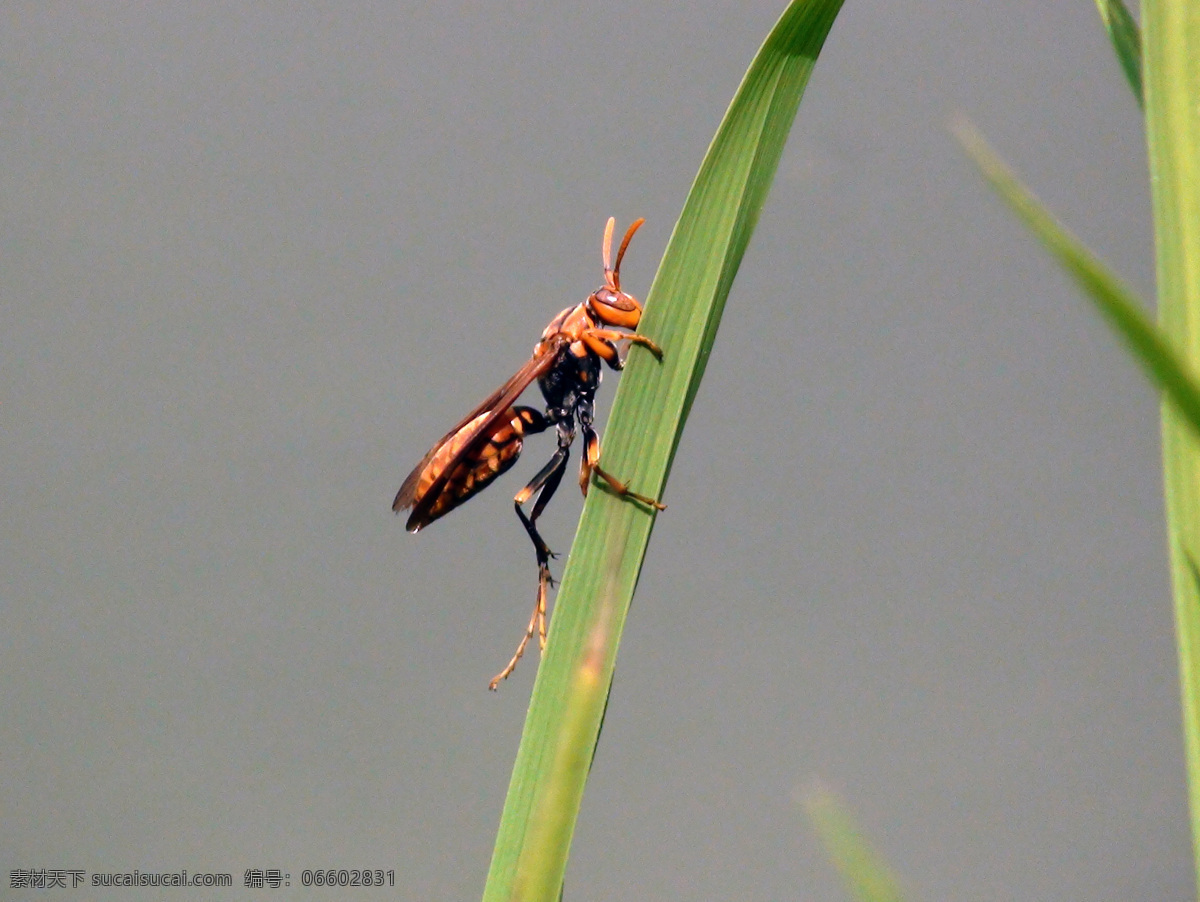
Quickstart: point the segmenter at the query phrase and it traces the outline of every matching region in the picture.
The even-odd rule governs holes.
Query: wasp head
[[[611,244],[615,220],[611,216],[606,225],[603,247],[605,284],[590,295],[587,302],[588,309],[598,320],[607,325],[633,329],[639,324],[642,308],[636,298],[620,289],[619,267],[633,235],[644,222],[642,218],[635,220],[628,229],[620,246],[614,263],[610,264]]]

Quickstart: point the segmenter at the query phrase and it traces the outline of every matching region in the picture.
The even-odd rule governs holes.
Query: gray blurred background
[[[341,897],[298,885],[303,868],[391,868],[396,890],[355,890],[354,898],[470,899],[479,897],[537,662],[533,655],[495,695],[485,687],[519,638],[533,593],[534,561],[510,498],[553,451],[543,437],[496,487],[415,538],[388,509],[401,480],[430,444],[525,360],[547,320],[599,284],[603,220],[647,217],[625,261],[624,285],[643,297],[698,164],[741,77],[783,1],[671,4],[9,3],[0,32],[3,235],[0,383],[2,899],[11,868],[231,871],[238,890],[170,890],[170,898],[239,898],[245,868],[282,868],[293,884],[271,898]],[[983,186],[946,129],[958,112],[972,119],[1053,209],[1149,298],[1153,285],[1152,241],[1141,121],[1091,2],[917,3],[848,2],[826,43],[737,283],[667,489],[634,607],[568,870],[567,899],[834,900],[844,897],[797,801],[816,778],[841,793],[916,899],[1183,899],[1193,894],[1162,508],[1156,397],[1074,288]],[[581,508],[570,478],[542,522],[551,547],[566,552]],[[97,893],[98,898],[166,898],[163,890]]]

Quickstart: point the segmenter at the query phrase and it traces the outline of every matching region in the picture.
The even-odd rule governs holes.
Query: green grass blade
[[[710,147],[686,201],[647,299],[640,331],[652,337],[666,352],[661,364],[643,349],[635,346],[618,390],[603,447],[603,465],[644,494],[660,496],[713,342],[724,303],[763,204],[807,80],[843,0],[798,0],[790,4],[755,57]],[[618,643],[654,522],[651,511],[592,486],[557,599],[549,641],[537,678],[502,818],[484,897],[485,901],[558,899],[571,839],[610,686]]]
[[[1150,377],[1200,437],[1200,387],[1189,366],[1154,322],[1131,290],[1077,239],[1053,218],[970,126],[960,125],[955,128],[959,138],[990,184],[1024,221],[1073,277],[1116,333],[1123,339]]]
[[[1096,0],[1097,6],[1117,56],[1139,106],[1144,106],[1142,75],[1142,51],[1140,31],[1136,22],[1121,0]]]
[[[828,855],[841,875],[850,895],[859,902],[901,902],[903,896],[895,877],[882,859],[861,834],[840,801],[826,790],[818,789],[805,798],[805,807]]]
[[[1034,200],[971,130],[960,128],[960,136],[988,178],[1077,279],[1163,391],[1164,479],[1175,613],[1195,872],[1200,880],[1200,593],[1195,566],[1200,540],[1200,454],[1195,373],[1200,371],[1200,20],[1194,5],[1165,0],[1146,0],[1143,4],[1143,67],[1147,131],[1155,225],[1159,325],[1156,329],[1129,291],[1070,236]]]
[[[1179,654],[1184,736],[1189,778],[1189,797],[1196,871],[1200,877],[1200,592],[1192,565],[1200,540],[1200,466],[1196,441],[1200,431],[1200,390],[1193,374],[1200,363],[1196,352],[1200,307],[1187,298],[1200,298],[1200,226],[1196,219],[1181,223],[1175,217],[1198,216],[1200,199],[1194,193],[1189,201],[1180,197],[1178,180],[1200,177],[1194,161],[1169,160],[1166,164],[1176,191],[1166,192],[1161,184],[1155,192],[1161,327],[1155,325],[1129,290],[1045,211],[971,128],[962,126],[958,135],[989,181],[1071,273],[1163,393],[1164,472]],[[1147,117],[1149,133],[1155,132],[1155,102],[1151,98]],[[1169,288],[1177,293],[1173,303],[1168,303]],[[1191,350],[1190,358],[1175,348]],[[1160,192],[1172,195],[1159,199]]]
[[[1154,216],[1159,324],[1185,354],[1191,367],[1200,367],[1200,17],[1195,4],[1175,0],[1143,0],[1142,14],[1147,134]],[[1200,558],[1200,458],[1195,436],[1176,408],[1163,406],[1164,479],[1180,667],[1183,719],[1195,866],[1200,880],[1200,597],[1189,562]]]

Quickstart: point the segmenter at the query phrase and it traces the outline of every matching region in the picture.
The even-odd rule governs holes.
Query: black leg
[[[569,455],[569,443],[565,445],[560,442],[560,446],[552,458],[524,488],[514,497],[514,506],[517,514],[534,544],[539,566],[548,565],[549,559],[556,556],[549,549],[536,529],[536,521],[555,492],[565,471]],[[526,516],[521,506],[537,493],[537,498],[530,516]]]
[[[514,498],[514,508],[535,547],[539,572],[535,606],[525,633],[511,659],[502,671],[493,678],[489,685],[492,690],[514,670],[536,629],[539,636],[539,646],[544,649],[546,637],[546,603],[547,589],[554,584],[548,563],[555,555],[548,547],[536,527],[536,522],[560,483],[568,463],[570,445],[574,438],[573,424],[560,422],[558,431],[559,447],[551,459]],[[535,493],[537,497],[530,515],[526,516],[522,507]]]

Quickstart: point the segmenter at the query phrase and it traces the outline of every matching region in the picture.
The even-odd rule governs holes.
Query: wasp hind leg
[[[514,507],[535,548],[539,572],[535,606],[524,635],[508,665],[489,682],[489,689],[493,690],[512,673],[523,654],[536,629],[539,639],[539,648],[544,649],[546,640],[546,603],[547,589],[555,584],[549,568],[549,561],[556,556],[548,547],[536,528],[536,521],[558,487],[565,471],[569,453],[569,446],[574,436],[573,432],[565,433],[560,431],[559,448],[551,459],[542,469],[514,498]],[[521,506],[537,493],[537,497],[530,515],[526,516]]]

